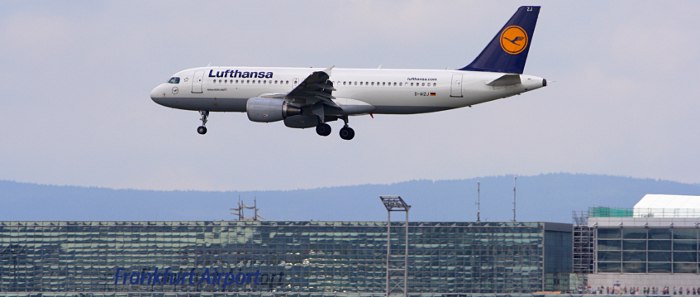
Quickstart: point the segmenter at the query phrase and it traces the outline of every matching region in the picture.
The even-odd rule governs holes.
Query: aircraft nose
[[[166,90],[165,86],[162,84],[156,87],[152,90],[150,94],[150,98],[156,103],[162,105],[167,96],[166,95]]]

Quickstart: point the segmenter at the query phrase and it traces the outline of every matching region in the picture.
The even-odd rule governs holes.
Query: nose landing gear
[[[201,118],[200,119],[202,123],[202,125],[197,128],[197,132],[202,135],[206,134],[207,132],[206,124],[208,120],[209,112],[210,111],[200,111]]]

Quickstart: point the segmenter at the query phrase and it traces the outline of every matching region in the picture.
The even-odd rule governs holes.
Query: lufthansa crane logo
[[[528,36],[526,32],[522,27],[518,26],[507,26],[502,32],[500,38],[500,44],[503,50],[507,53],[512,55],[516,55],[522,52],[527,46],[529,41]]]

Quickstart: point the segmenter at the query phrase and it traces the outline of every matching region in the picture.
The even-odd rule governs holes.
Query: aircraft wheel
[[[325,123],[321,123],[316,126],[316,133],[321,136],[327,136],[331,134],[331,126]]]
[[[354,129],[346,126],[340,130],[340,137],[345,140],[350,140],[354,138],[355,134]]]
[[[204,126],[200,126],[197,128],[197,132],[202,135],[206,134],[207,132],[207,128]]]

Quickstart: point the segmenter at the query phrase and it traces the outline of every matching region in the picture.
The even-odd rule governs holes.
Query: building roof
[[[680,195],[647,194],[634,206],[634,217],[652,217],[663,218],[700,217],[700,196]]]
[[[634,207],[636,210],[641,208],[648,209],[652,208],[661,209],[700,209],[700,196],[680,195],[651,194],[650,194],[646,194]]]

